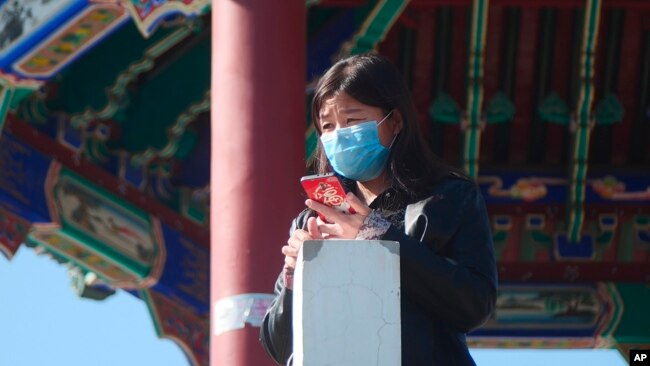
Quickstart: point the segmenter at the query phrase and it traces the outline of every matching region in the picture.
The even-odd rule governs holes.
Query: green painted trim
[[[546,245],[549,247],[551,246],[553,242],[553,238],[552,237],[541,230],[532,230],[530,233],[532,239],[539,243]]]
[[[531,262],[536,261],[537,256],[540,251],[549,252],[553,245],[553,238],[543,231],[538,229],[523,228],[520,241],[520,252],[518,258],[520,261],[527,262]]]
[[[181,187],[180,190],[180,213],[187,218],[190,219],[200,225],[207,225],[209,207],[207,203],[200,199],[195,199],[193,196],[196,190],[185,187]]]
[[[612,319],[605,329],[602,331],[601,335],[604,337],[608,337],[613,336],[613,334],[616,330],[620,322],[621,317],[624,309],[624,304],[620,295],[615,285],[611,282],[606,282],[605,285],[614,302],[614,307],[613,312]]]
[[[149,290],[140,290],[139,292],[140,296],[144,301],[146,305],[151,317],[153,321],[156,334],[159,338],[163,338],[165,336],[162,330],[161,322],[156,311],[155,305],[154,305],[150,295]]]
[[[32,94],[36,88],[34,87],[30,87],[26,88],[19,85],[14,89],[13,96],[10,103],[9,107],[14,110],[19,104],[21,102],[28,96]]]
[[[611,244],[613,240],[615,234],[611,231],[606,231],[597,236],[596,241],[597,244],[607,246]]]
[[[94,120],[105,120],[110,119],[119,111],[124,109],[129,105],[129,101],[127,97],[127,86],[132,82],[136,80],[140,74],[150,70],[155,66],[155,60],[163,54],[192,34],[193,34],[193,26],[189,25],[179,29],[152,46],[145,51],[142,59],[130,64],[128,68],[119,74],[111,87],[107,88],[107,104],[99,111],[88,108],[84,112],[70,116],[72,126],[78,128],[83,128],[90,122]]]
[[[474,0],[472,7],[472,16],[471,33],[469,48],[467,101],[466,107],[467,119],[467,125],[465,125],[463,151],[463,164],[465,172],[471,177],[478,178],[478,162],[480,151],[480,141],[481,133],[480,128],[484,94],[483,81],[483,69],[485,57],[485,41],[487,28],[489,0]]]
[[[151,272],[151,267],[144,266],[128,258],[123,254],[114,249],[107,244],[102,243],[77,229],[66,223],[61,230],[63,234],[89,247],[94,251],[101,254],[101,256],[116,264],[126,272],[134,275],[138,281],[146,279]]]
[[[554,90],[541,102],[538,108],[538,116],[544,121],[567,126],[571,121],[571,113],[569,107],[559,95]]]
[[[650,344],[650,319],[647,315],[647,311],[650,307],[650,287],[644,283],[616,283],[616,287],[622,299],[624,306],[624,310],[617,328],[614,332],[614,337],[619,344],[633,343],[638,344]]]
[[[436,97],[430,106],[428,111],[429,115],[433,121],[445,124],[458,124],[461,119],[461,112],[460,108],[453,98],[444,92],[440,92]]]
[[[486,117],[485,118],[487,124],[492,124],[505,123],[511,121],[516,113],[516,108],[514,104],[506,94],[500,91],[488,102],[485,112]]]
[[[140,290],[139,292],[141,297],[144,301],[151,316],[157,336],[162,339],[167,339],[174,342],[183,352],[187,358],[190,365],[195,366],[208,366],[206,365],[201,365],[198,361],[191,347],[185,343],[185,341],[173,335],[168,335],[163,332],[162,321],[158,314],[158,310],[152,298],[150,290]],[[211,328],[209,325],[207,329],[208,339],[209,339]]]
[[[1,134],[9,109],[15,109],[22,100],[31,94],[41,86],[41,82],[38,82],[31,80],[25,82],[16,80],[11,80],[14,78],[10,75],[6,77],[0,74],[0,134]]]
[[[499,242],[506,241],[508,237],[508,232],[506,231],[495,231],[493,235],[493,241],[495,242]]]
[[[594,119],[597,125],[611,125],[617,123],[622,122],[625,113],[625,109],[622,103],[618,99],[614,93],[608,93],[596,106],[594,112]]]
[[[66,263],[71,263],[86,272],[93,272],[104,281],[108,284],[113,284],[114,280],[108,277],[96,268],[92,268],[88,264],[73,257],[44,241],[39,240],[30,234],[26,237],[25,242],[33,246],[38,246],[46,251],[53,256],[58,261]],[[89,251],[109,262],[113,265],[120,268],[125,273],[134,277],[132,279],[134,283],[139,280],[139,275],[127,268],[125,268],[112,258],[107,256],[93,248],[92,247]],[[76,241],[82,243],[78,238],[60,229],[57,234],[60,237],[66,237],[70,240]]]
[[[351,41],[345,44],[342,54],[348,54],[353,55],[368,52],[375,50],[376,45],[384,39],[387,33],[397,19],[402,13],[411,0],[378,0],[370,13],[366,18],[360,29],[353,37]]]
[[[2,78],[0,78],[0,135],[2,134],[2,130],[5,122],[7,113],[13,96],[13,89],[2,83]]]
[[[306,7],[308,8],[312,6],[316,5],[321,2],[319,1],[321,0],[306,0],[305,3]]]
[[[581,84],[579,90],[579,96],[576,107],[575,132],[573,142],[572,164],[570,168],[570,194],[568,200],[568,229],[569,241],[573,243],[579,243],[584,219],[584,205],[588,152],[591,129],[590,123],[591,117],[591,109],[594,97],[594,90],[593,81],[598,32],[600,23],[600,14],[603,0],[587,0],[584,16],[583,37],[581,49],[582,56],[580,66]]]
[[[187,110],[178,116],[175,123],[167,130],[169,139],[165,147],[159,150],[152,147],[141,153],[134,155],[131,160],[134,165],[139,166],[144,165],[157,158],[170,158],[178,151],[187,128],[201,113],[209,111],[211,102],[210,90],[207,90],[201,100],[189,106]]]

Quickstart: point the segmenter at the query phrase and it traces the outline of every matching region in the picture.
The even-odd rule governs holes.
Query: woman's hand
[[[312,217],[307,220],[307,230],[296,229],[288,240],[286,245],[282,247],[282,252],[285,256],[285,266],[294,269],[299,251],[305,240],[313,240],[322,239],[323,237],[319,229],[315,218]]]
[[[317,228],[322,237],[328,239],[332,238],[345,239],[355,239],[367,215],[371,212],[370,208],[359,200],[353,193],[349,192],[347,195],[347,201],[355,211],[355,214],[347,214],[313,200],[308,199],[305,203],[308,207],[322,214],[328,219],[329,223],[324,222],[319,218],[316,220]]]
[[[307,231],[300,229],[295,230],[288,240],[286,245],[282,247],[282,252],[285,256],[284,275],[285,287],[292,290],[293,284],[293,274],[296,264],[299,251],[305,240],[309,240],[322,239],[323,237],[318,228],[318,225],[315,218],[312,217],[307,220]]]

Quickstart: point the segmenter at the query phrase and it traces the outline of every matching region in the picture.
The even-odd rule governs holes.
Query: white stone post
[[[314,240],[305,242],[299,255],[294,278],[293,317],[294,349],[294,366],[323,366],[327,365],[348,366],[370,365],[393,366],[401,364],[400,284],[399,243],[387,241],[333,240]]]

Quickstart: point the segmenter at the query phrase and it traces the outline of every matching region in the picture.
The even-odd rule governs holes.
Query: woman
[[[350,215],[343,214],[312,200],[306,200],[307,208],[292,222],[289,241],[282,249],[285,259],[285,265],[276,283],[275,298],[264,319],[260,338],[268,354],[279,364],[286,364],[292,353],[291,315],[293,274],[299,249],[305,240],[334,238],[391,240],[400,242],[402,349],[402,365],[475,365],[465,343],[465,333],[483,324],[494,311],[497,280],[494,253],[487,213],[480,191],[470,179],[441,163],[429,151],[418,130],[414,105],[407,87],[396,68],[384,59],[375,55],[360,55],[341,60],[329,69],[318,84],[312,104],[313,121],[321,139],[314,156],[315,169],[320,173],[334,171],[342,178],[348,192],[347,200],[357,213]],[[315,216],[318,211],[328,218],[328,223]]]

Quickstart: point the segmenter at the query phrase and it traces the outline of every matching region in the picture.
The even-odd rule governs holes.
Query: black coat
[[[460,177],[451,176],[437,183],[428,194],[416,199],[409,199],[393,189],[389,189],[376,198],[369,207],[380,210],[392,223],[381,239],[400,242],[402,366],[437,365],[449,366],[460,365],[475,365],[468,351],[465,340],[465,334],[483,324],[493,313],[495,306],[497,279],[494,251],[489,221],[483,198],[476,184]],[[277,362],[284,365],[292,354],[292,332],[291,325],[292,291],[285,288],[281,274],[275,285],[276,296],[263,321],[260,339],[268,354]],[[298,228],[305,228],[307,219],[314,213],[306,209],[294,220],[289,234]]]

